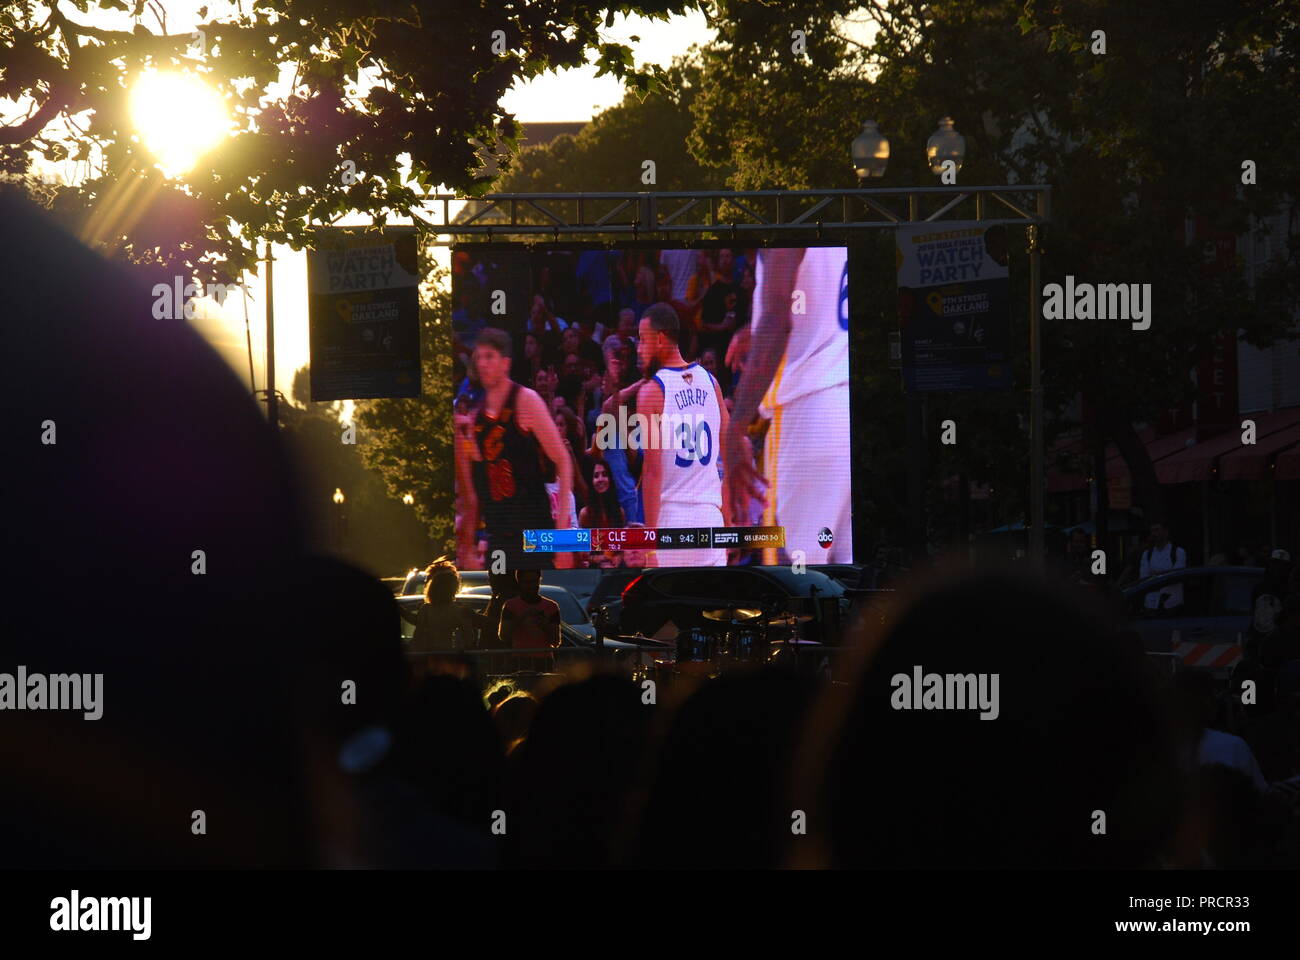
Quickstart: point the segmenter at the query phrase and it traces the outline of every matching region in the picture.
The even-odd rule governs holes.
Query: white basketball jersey
[[[804,309],[791,314],[791,330],[784,355],[763,402],[765,408],[784,405],[801,396],[849,381],[848,337],[847,250],[842,247],[811,247],[806,250],[798,270],[794,290],[802,294],[801,304],[792,299],[790,310]],[[754,329],[763,322],[762,301],[765,253],[760,250],[755,275],[754,310]]]
[[[719,470],[719,444],[721,440],[721,423],[720,400],[709,372],[699,365],[693,363],[681,368],[661,367],[654,377],[664,390],[663,412],[658,441],[661,449],[648,451],[648,455],[661,456],[662,471],[661,504],[676,503],[708,504],[721,508],[721,486]]]

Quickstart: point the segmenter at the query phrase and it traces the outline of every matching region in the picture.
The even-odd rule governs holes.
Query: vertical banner
[[[899,225],[896,231],[899,313],[905,392],[999,389],[1011,387],[1008,246],[1005,226],[924,223]]]
[[[315,402],[354,399],[416,397],[421,391],[418,284],[419,280],[417,241],[414,229],[380,231],[335,231],[307,253],[309,304],[311,400]]]
[[[1220,330],[1198,356],[1197,378],[1196,421],[1197,442],[1238,427],[1239,391],[1237,357],[1237,338],[1235,330]],[[1237,265],[1237,235],[1229,231],[1215,230],[1203,216],[1188,219],[1193,242],[1200,247],[1202,261],[1201,272],[1206,278],[1230,273]]]

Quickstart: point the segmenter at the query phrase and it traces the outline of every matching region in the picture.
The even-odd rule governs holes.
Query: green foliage
[[[691,58],[680,58],[665,70],[663,86],[643,98],[629,93],[620,104],[600,113],[576,137],[564,135],[546,144],[526,147],[495,187],[498,192],[578,192],[725,189],[726,171],[704,166],[688,151],[687,142],[695,123],[689,110],[699,91],[700,69]],[[641,184],[642,162],[649,159],[656,163],[656,185]]]
[[[394,498],[410,493],[415,497],[414,512],[427,529],[434,553],[454,553],[454,464],[452,458],[452,373],[451,298],[448,273],[434,266],[421,286],[421,323],[422,396],[418,398],[366,400],[355,401],[360,453],[365,466],[381,475]]]
[[[397,5],[371,0],[252,0],[202,25],[206,52],[190,57],[191,35],[156,35],[142,19],[143,5],[111,0],[66,0],[49,11],[32,3],[9,4],[0,14],[0,96],[36,106],[29,121],[0,128],[0,169],[23,173],[33,153],[53,159],[83,154],[83,144],[93,143],[96,168],[86,182],[62,189],[54,209],[74,228],[86,225],[96,209],[128,194],[130,211],[148,221],[149,198],[160,189],[152,159],[135,139],[126,108],[127,90],[144,68],[194,70],[226,97],[234,116],[233,135],[183,178],[185,194],[193,200],[193,215],[173,224],[167,242],[150,244],[133,235],[133,216],[100,218],[92,237],[105,250],[190,271],[201,279],[233,280],[256,265],[255,241],[266,238],[301,249],[309,242],[311,228],[353,210],[379,221],[412,212],[432,186],[482,194],[490,184],[473,176],[481,161],[469,139],[478,138],[494,156],[507,156],[517,143],[518,125],[498,104],[515,81],[587,62],[647,93],[662,74],[657,65],[635,70],[628,46],[606,40],[600,32],[606,12],[642,13],[662,18],[694,4],[658,0],[604,6],[564,0],[535,0],[502,6],[469,0],[423,0]],[[270,101],[266,90],[285,68],[295,77],[288,96]],[[354,161],[360,176],[347,185],[341,175],[344,160]],[[504,31],[508,51],[493,53],[493,31]],[[59,117],[76,118],[76,127],[53,122]],[[97,26],[117,19],[116,30]]]
[[[1255,344],[1271,343],[1292,325],[1300,281],[1294,248],[1287,262],[1248,290],[1243,266],[1225,276],[1208,277],[1184,237],[1185,217],[1199,213],[1213,228],[1243,232],[1250,216],[1271,215],[1300,194],[1299,19],[1287,5],[1221,0],[1194,5],[1162,0],[1140,5],[1110,0],[1063,4],[1050,0],[944,0],[861,5],[838,0],[812,5],[792,0],[719,0],[710,6],[719,37],[703,54],[691,149],[704,163],[731,165],[730,185],[743,189],[853,186],[848,146],[867,117],[878,121],[893,150],[884,186],[934,185],[923,150],[940,117],[951,114],[968,143],[960,184],[1051,183],[1053,205],[1044,248],[1043,283],[1059,281],[1068,273],[1085,282],[1150,282],[1156,299],[1152,329],[1133,333],[1125,323],[1080,321],[1044,324],[1044,379],[1049,416],[1086,390],[1110,431],[1125,430],[1185,398],[1197,354],[1217,330],[1238,328]],[[929,449],[943,471],[959,471],[1004,491],[1022,488],[1027,465],[1023,394],[937,395],[930,400],[929,430],[949,416],[981,443]],[[1016,360],[1016,383],[1027,387],[1027,262],[1013,242],[1013,342],[1024,350]],[[898,420],[855,419],[855,440],[874,448],[903,441]],[[873,354],[883,362],[892,315],[869,333]],[[1241,160],[1259,163],[1259,186],[1240,186]],[[846,20],[865,13],[876,30],[869,40]],[[1090,53],[1094,29],[1107,31],[1107,55]],[[807,56],[792,53],[790,32],[806,31]],[[880,254],[880,270],[892,274],[889,254]]]

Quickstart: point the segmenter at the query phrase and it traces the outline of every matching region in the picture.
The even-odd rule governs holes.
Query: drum
[[[723,649],[723,655],[732,660],[743,662],[763,662],[766,658],[766,641],[763,630],[751,627],[735,627],[727,632]]]
[[[719,638],[712,632],[700,627],[688,627],[679,632],[676,641],[676,672],[699,675],[711,675],[716,672],[716,667],[719,651]]]

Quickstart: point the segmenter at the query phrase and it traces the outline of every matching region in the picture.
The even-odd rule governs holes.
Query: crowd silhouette
[[[1253,777],[1240,749],[1258,738],[1224,732],[1231,691],[1202,674],[1162,675],[1099,600],[1077,587],[1016,572],[966,570],[911,583],[884,623],[864,620],[850,632],[834,684],[782,669],[760,669],[647,697],[646,685],[602,671],[523,689],[410,670],[392,592],[360,569],[305,554],[289,466],[238,380],[185,324],[151,320],[148,281],[93,256],[20,203],[0,196],[0,285],[10,296],[14,353],[5,441],[13,459],[3,475],[8,547],[23,563],[7,582],[6,629],[12,661],[34,671],[104,674],[103,719],[50,711],[11,712],[0,719],[0,756],[12,776],[0,802],[0,861],[11,867],[305,866],[358,868],[879,867],[1277,867],[1297,864],[1300,783],[1300,702],[1289,685],[1275,685],[1267,714],[1252,721],[1269,736],[1267,776]],[[893,678],[918,668],[941,674],[998,674],[1001,703],[995,720],[962,709],[898,710],[891,702]],[[57,444],[39,442],[45,420],[57,423]]]

